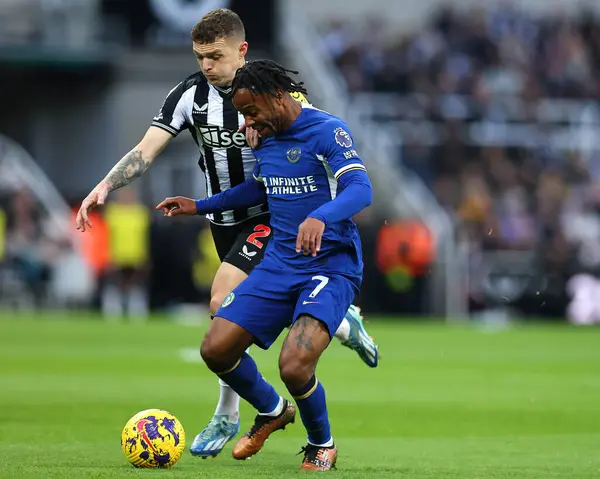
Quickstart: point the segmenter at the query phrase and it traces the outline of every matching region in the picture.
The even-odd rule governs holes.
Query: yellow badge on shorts
[[[223,301],[221,305],[221,307],[226,307],[231,304],[234,300],[235,296],[233,292],[230,292]]]

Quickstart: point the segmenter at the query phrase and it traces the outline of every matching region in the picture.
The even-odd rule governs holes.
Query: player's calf
[[[203,457],[214,456],[220,452],[228,441],[232,439],[239,431],[240,420],[239,409],[239,402],[240,396],[228,385],[224,381],[220,381],[219,392],[219,399],[214,416],[206,427],[195,439],[190,449],[193,454]],[[225,299],[247,276],[246,272],[232,264],[227,262],[223,262],[214,278],[211,290],[210,308],[211,316],[215,315],[223,303]],[[205,353],[207,357],[211,355],[210,351]],[[219,371],[227,370],[220,367]]]
[[[297,389],[293,389],[288,386],[288,390],[295,400],[301,415],[302,421],[307,431],[309,444],[319,446],[330,447],[333,443],[328,416],[325,391],[323,386],[314,375],[302,387]]]
[[[302,469],[317,465],[317,451],[334,448],[333,440],[331,435],[326,402],[325,390],[314,374],[317,362],[322,353],[330,342],[330,336],[327,328],[324,323],[308,315],[303,315],[296,320],[285,341],[280,356],[280,375],[290,393],[294,398],[300,411],[301,417],[308,434],[308,439],[310,454],[306,454]],[[328,467],[324,461],[322,470],[328,470],[333,464],[336,459],[327,452],[326,456],[333,461]]]

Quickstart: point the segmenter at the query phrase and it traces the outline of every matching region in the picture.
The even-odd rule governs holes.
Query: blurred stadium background
[[[408,389],[394,388],[392,401],[404,410],[394,427],[355,424],[343,432],[349,436],[422,436],[418,445],[398,439],[394,447],[407,448],[406,468],[445,468],[444,474],[421,477],[526,477],[490,474],[505,458],[518,471],[531,466],[527,478],[549,466],[539,477],[595,477],[600,463],[574,455],[570,466],[560,467],[571,451],[599,441],[598,400],[599,335],[596,329],[578,331],[539,322],[600,324],[600,2],[560,0],[369,0],[0,0],[0,293],[2,377],[12,421],[4,421],[4,437],[15,437],[30,417],[43,417],[31,396],[46,395],[52,405],[63,404],[64,390],[78,398],[80,407],[107,401],[133,383],[122,363],[145,368],[141,356],[172,328],[174,346],[160,340],[165,351],[197,346],[201,334],[163,324],[180,317],[206,321],[211,280],[219,264],[205,219],[164,220],[152,206],[168,195],[203,196],[204,184],[196,147],[186,134],[179,136],[135,185],[111,195],[109,205],[95,214],[92,234],[76,232],[73,219],[82,199],[144,133],[172,86],[197,69],[189,39],[190,27],[209,9],[225,5],[239,13],[246,26],[251,58],[272,58],[299,70],[315,105],[347,119],[376,188],[375,204],[356,218],[363,238],[366,277],[359,301],[382,347],[383,361],[379,380],[360,371],[364,387],[379,388],[401,376]],[[211,409],[217,387],[206,372],[190,366],[189,381],[167,379],[181,359],[176,356],[146,378],[139,391],[182,411],[199,428],[203,419],[195,416],[196,375],[203,375],[205,408]],[[430,421],[440,421],[441,436],[464,437],[548,434],[545,440],[520,443],[469,442],[472,476],[454,466],[460,443],[428,441],[437,433]],[[497,339],[454,330],[464,324],[508,325],[514,318],[529,324],[525,334]],[[128,314],[134,319],[154,318],[127,353],[134,326],[94,323],[87,330],[58,319],[117,318]],[[118,434],[122,422],[139,409],[163,406],[137,402],[127,395],[111,428],[102,430],[103,418],[94,416],[102,434]],[[382,445],[372,457],[393,477],[400,477],[396,456]],[[66,406],[61,411],[73,419],[55,434],[66,444],[81,416]],[[323,366],[332,379],[357,377],[348,364],[337,377],[332,359]],[[137,272],[125,285],[115,273],[126,266]],[[534,452],[531,464],[517,454],[524,447]],[[418,326],[435,318],[457,324]],[[392,421],[389,414],[377,411],[374,422]],[[332,410],[347,399],[334,391]],[[355,403],[378,403],[373,392]],[[421,406],[435,396],[445,406]],[[26,429],[21,441],[42,438]],[[157,392],[154,384],[162,380],[169,390]],[[565,442],[557,435],[582,434]],[[416,404],[424,408],[412,418],[410,412]],[[567,448],[563,456],[551,454],[558,447]],[[402,330],[403,317],[414,322]],[[24,461],[27,449],[16,451]]]
[[[121,292],[111,271],[130,260],[138,271],[131,300],[134,315],[205,303],[213,273],[218,265],[205,220],[165,221],[150,208],[168,194],[203,195],[204,183],[194,144],[183,134],[132,189],[114,196],[112,205],[99,213],[93,235],[76,235],[71,216],[85,195],[141,136],[172,86],[196,68],[188,37],[190,28],[206,9],[225,4],[239,12],[247,26],[251,58],[271,57],[299,69],[309,86],[313,103],[348,119],[367,162],[378,192],[375,205],[359,218],[366,258],[364,287],[359,300],[366,312],[454,319],[477,318],[502,321],[512,316],[593,322],[600,320],[600,313],[588,300],[600,291],[597,275],[600,264],[600,142],[597,130],[600,119],[600,28],[597,2],[537,1],[514,2],[426,0],[413,5],[382,0],[371,2],[261,1],[260,8],[243,1],[157,0],[3,0],[0,4],[0,58],[2,103],[0,165],[0,305],[22,309],[79,307],[99,309],[107,315],[121,314],[113,298]]]

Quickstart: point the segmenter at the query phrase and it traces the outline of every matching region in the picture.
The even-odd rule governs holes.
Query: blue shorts
[[[269,269],[263,262],[253,269],[249,277],[228,295],[215,315],[226,319],[242,327],[254,336],[256,344],[263,349],[268,349],[284,329],[292,325],[298,317],[305,314],[314,317],[326,325],[331,338],[335,334],[355,296],[359,288],[359,281],[341,274],[292,272],[279,269]]]

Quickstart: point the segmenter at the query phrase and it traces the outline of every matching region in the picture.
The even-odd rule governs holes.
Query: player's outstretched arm
[[[165,216],[192,215],[199,215],[230,210],[240,208],[245,208],[261,204],[267,202],[267,196],[263,185],[252,178],[230,189],[212,196],[208,198],[195,200],[183,197],[177,197],[167,198],[156,206],[156,210],[162,210]]]
[[[142,175],[154,160],[162,151],[173,137],[169,132],[157,127],[150,127],[141,141],[114,166],[106,176],[90,193],[82,203],[76,218],[76,225],[78,230],[85,231],[86,226],[91,228],[92,225],[88,217],[90,211],[99,205],[103,205],[109,193],[130,183],[136,178]]]

